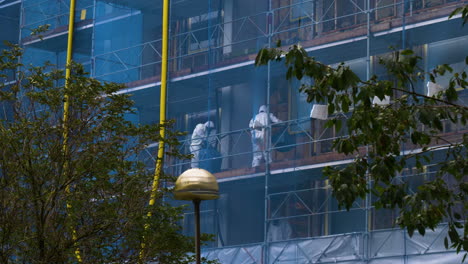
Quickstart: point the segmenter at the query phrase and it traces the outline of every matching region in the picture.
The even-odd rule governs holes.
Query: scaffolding
[[[352,162],[351,157],[334,153],[331,148],[333,140],[346,135],[340,129],[324,127],[325,121],[310,118],[311,106],[297,88],[312,80],[286,81],[284,65],[272,62],[266,67],[254,68],[254,60],[259,48],[276,46],[281,40],[281,47],[299,43],[315,58],[330,65],[344,62],[364,80],[374,74],[386,78],[377,58],[388,54],[390,46],[397,49],[412,48],[422,59],[422,66],[426,72],[445,62],[457,70],[465,67],[462,60],[468,53],[468,27],[461,27],[459,17],[448,21],[447,16],[456,8],[468,3],[460,0],[270,0],[256,1],[213,0],[199,1],[175,0],[171,2],[169,50],[168,118],[176,120],[176,129],[189,133],[181,139],[180,152],[190,154],[191,134],[197,124],[212,121],[216,126],[215,147],[219,155],[202,156],[200,162],[210,167],[220,184],[221,199],[202,205],[202,232],[213,233],[216,239],[205,247],[203,256],[226,263],[454,263],[462,259],[455,252],[444,248],[443,241],[446,226],[442,225],[433,232],[429,230],[424,237],[415,234],[411,239],[404,231],[393,226],[397,211],[377,211],[371,205],[372,195],[356,202],[349,212],[339,208],[328,183],[320,171],[326,166],[340,166]],[[120,92],[131,94],[135,102],[135,115],[131,120],[142,124],[159,123],[159,96],[161,57],[161,1],[145,0],[81,0],[77,2],[73,59],[84,64],[92,77],[105,81],[124,83],[127,87]],[[20,44],[25,50],[24,63],[39,64],[49,61],[63,68],[65,64],[68,8],[68,0],[5,0],[0,2],[0,25],[8,25],[8,31],[0,31],[1,37]],[[252,168],[252,132],[248,123],[257,113],[262,104],[281,121],[267,125],[264,157],[271,155],[273,160]],[[396,179],[413,183],[415,187],[430,176],[436,169],[427,164],[427,173],[417,175],[410,166]],[[165,161],[167,174],[178,175],[191,166],[190,159],[173,159]],[[146,162],[149,170],[153,169],[158,144],[154,143],[140,158]],[[454,138],[467,132],[468,128],[446,123],[444,133]],[[192,215],[188,211],[182,224],[187,235],[191,235]],[[30,35],[37,27],[46,25],[46,30],[39,35]],[[460,100],[466,105],[466,91],[461,91]],[[416,89],[424,92],[425,84],[418,83]],[[449,80],[437,79],[441,84]]]

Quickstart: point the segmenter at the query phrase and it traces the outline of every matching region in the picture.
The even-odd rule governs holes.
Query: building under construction
[[[391,49],[412,49],[422,58],[421,67],[427,72],[442,64],[449,64],[454,70],[463,70],[468,52],[468,26],[463,27],[460,16],[447,19],[453,10],[468,3],[463,0],[200,0],[172,0],[170,4],[167,118],[176,120],[176,130],[189,132],[181,141],[181,152],[191,154],[192,134],[197,125],[212,122],[214,129],[209,142],[215,154],[198,155],[198,166],[207,168],[217,177],[220,187],[220,199],[202,203],[202,232],[214,234],[215,240],[204,246],[203,256],[225,263],[278,263],[459,263],[462,257],[444,247],[443,241],[447,231],[444,225],[422,237],[417,234],[410,238],[405,231],[394,226],[398,211],[376,210],[371,205],[374,197],[370,195],[356,202],[349,212],[339,207],[331,192],[327,179],[322,176],[322,169],[327,166],[338,166],[352,162],[348,157],[332,151],[332,142],[341,132],[324,126],[326,121],[310,117],[313,104],[306,102],[306,96],[297,89],[309,80],[287,81],[283,63],[271,63],[267,66],[255,67],[254,62],[258,49],[275,46],[279,39],[284,47],[298,43],[319,61],[334,66],[343,61],[364,80],[375,74],[385,79],[387,73],[377,58],[390,54]],[[146,124],[159,122],[162,48],[162,0],[76,0],[73,60],[82,63],[95,79],[123,83],[128,87],[120,92],[133,95],[136,114],[129,117],[133,122]],[[0,0],[0,39],[20,44],[25,50],[23,63],[41,64],[49,61],[61,67],[65,67],[68,31],[69,0]],[[266,124],[262,156],[256,160],[250,123],[264,104],[267,113],[275,117],[277,121]],[[409,166],[400,176],[417,185],[436,172],[429,163],[422,175]],[[193,165],[190,159],[171,159],[165,161],[165,171],[177,176]],[[467,132],[468,128],[447,123],[444,127],[444,133],[460,135]],[[187,235],[193,235],[193,215],[188,211],[182,224]],[[150,170],[154,166],[157,144],[149,147],[145,159]],[[45,28],[40,37],[30,34],[39,27]],[[417,84],[418,91],[425,93],[426,85],[422,82]],[[448,79],[439,79],[439,83],[448,83]],[[466,94],[461,96],[466,105]]]

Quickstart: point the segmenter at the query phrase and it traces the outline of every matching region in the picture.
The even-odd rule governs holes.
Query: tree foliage
[[[189,263],[192,257],[186,254],[193,250],[192,239],[182,236],[179,224],[182,208],[169,206],[161,198],[153,207],[147,207],[153,171],[140,159],[148,144],[159,141],[160,125],[139,125],[126,120],[126,116],[132,113],[132,102],[128,95],[115,93],[124,87],[114,83],[103,83],[88,77],[82,66],[75,64],[70,66],[72,73],[65,88],[64,72],[48,64],[41,66],[23,65],[19,62],[23,51],[17,46],[9,45],[10,49],[0,52],[0,104],[1,108],[0,119],[0,263],[76,263],[75,252],[78,248],[84,263],[136,263],[144,235],[146,245],[144,261],[156,261],[160,263]],[[64,93],[69,94],[70,110],[67,125],[62,122]],[[168,129],[164,140],[170,146],[176,146],[178,133]],[[68,129],[68,151],[63,152],[64,128]],[[147,211],[152,211],[152,218],[146,218]],[[150,223],[149,231],[144,229],[145,223]],[[3,82],[7,77],[14,81]],[[171,155],[180,155],[172,150]],[[167,190],[160,191],[161,197]]]
[[[449,19],[459,14],[460,14],[463,21],[462,24],[465,25],[468,21],[468,5],[464,5],[466,6],[456,8],[451,14],[450,13]]]
[[[264,65],[273,61],[284,61],[287,68],[286,78],[299,80],[308,76],[312,81],[312,85],[301,85],[300,91],[307,94],[307,102],[327,104],[330,117],[326,125],[341,130],[347,135],[334,140],[333,149],[354,159],[353,163],[340,167],[325,167],[324,174],[330,181],[334,196],[342,207],[350,209],[356,200],[372,196],[378,198],[371,203],[377,208],[395,209],[399,214],[396,223],[412,236],[416,229],[423,236],[428,228],[433,230],[442,222],[448,222],[448,235],[445,239],[445,246],[455,248],[457,252],[468,252],[468,225],[466,221],[468,208],[467,153],[468,134],[459,133],[449,137],[444,131],[444,123],[466,128],[468,116],[468,106],[459,97],[459,93],[464,93],[468,84],[466,71],[456,72],[447,64],[439,65],[430,72],[425,72],[419,68],[421,58],[409,50],[395,51],[387,58],[380,58],[380,62],[386,69],[389,77],[383,80],[374,75],[368,80],[361,80],[344,62],[335,67],[331,67],[314,59],[299,45],[292,46],[286,51],[282,50],[279,43],[278,48],[265,48],[260,50],[255,60],[255,65]],[[435,83],[437,78],[444,75],[451,77],[447,88],[433,96],[428,96],[418,91],[417,86],[430,81]],[[404,176],[404,168],[414,168],[421,174],[425,173],[425,166],[431,164],[438,169],[435,174],[429,175],[415,190],[409,177]],[[390,104],[379,105],[374,102],[376,98],[383,100],[391,96]],[[348,117],[345,121],[341,119],[339,113],[345,113]],[[442,155],[443,159],[436,159],[437,155]],[[468,56],[464,62],[468,64]]]

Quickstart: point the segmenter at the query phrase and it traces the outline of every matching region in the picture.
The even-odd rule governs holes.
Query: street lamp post
[[[201,264],[200,253],[200,204],[202,200],[213,200],[219,198],[219,188],[215,177],[209,172],[203,169],[194,168],[186,171],[179,176],[176,182],[174,190],[174,197],[178,200],[193,200],[195,217],[195,242],[196,264]]]

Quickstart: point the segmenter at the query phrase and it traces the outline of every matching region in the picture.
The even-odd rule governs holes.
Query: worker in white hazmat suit
[[[216,135],[215,137],[216,132],[213,121],[208,121],[204,123],[197,124],[194,130],[191,138],[190,151],[193,156],[191,160],[191,168],[199,168],[200,153],[203,148],[212,147],[214,148],[216,144]]]
[[[267,158],[265,152],[266,142],[266,127],[268,124],[268,120],[269,118],[271,123],[275,123],[282,122],[277,117],[270,113],[268,116],[267,112],[267,108],[264,104],[259,108],[259,112],[254,118],[250,120],[249,127],[251,128],[253,149],[253,154],[252,167],[259,166],[263,157],[265,160],[265,162],[272,163],[271,152]]]

